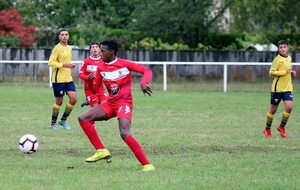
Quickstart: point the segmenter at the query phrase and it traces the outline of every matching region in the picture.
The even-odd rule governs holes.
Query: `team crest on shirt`
[[[117,95],[119,93],[120,89],[118,85],[116,84],[112,84],[110,87],[110,89],[112,93],[113,96]]]

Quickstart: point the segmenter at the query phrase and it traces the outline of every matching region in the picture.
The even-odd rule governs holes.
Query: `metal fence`
[[[142,61],[136,63],[138,63],[146,65],[152,69],[155,76],[161,75],[162,79],[163,90],[167,92],[168,86],[168,80],[173,80],[171,76],[173,72],[175,76],[175,80],[180,80],[180,78],[202,77],[204,80],[208,78],[212,80],[221,80],[223,83],[223,91],[227,93],[228,87],[228,81],[233,80],[247,81],[248,80],[253,81],[259,80],[260,76],[267,76],[269,67],[272,64],[268,62],[253,62],[255,63],[247,62],[176,62]],[[47,66],[48,61],[42,60],[4,60],[0,60],[0,73],[3,81],[10,76],[14,76],[21,81],[26,81],[26,77],[34,79],[33,82],[41,81],[46,82],[46,79],[51,87],[51,79],[52,69]],[[84,61],[72,61],[72,63],[77,64],[76,68],[73,72],[75,81],[80,82],[77,76],[81,65]],[[300,63],[293,63],[295,68],[300,71]],[[13,69],[17,69],[18,66],[19,72],[14,72]],[[236,76],[233,73],[238,69]],[[245,77],[245,74],[251,77]],[[248,67],[248,69],[244,68]]]

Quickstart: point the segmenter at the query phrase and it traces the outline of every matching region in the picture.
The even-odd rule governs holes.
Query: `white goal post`
[[[228,73],[228,66],[233,65],[243,66],[256,65],[256,66],[263,65],[271,65],[271,63],[269,62],[177,62],[157,61],[134,61],[140,64],[147,65],[162,65],[163,67],[163,90],[167,92],[167,65],[211,65],[209,66],[218,65],[222,65],[224,69],[223,70],[223,91],[227,93]],[[0,63],[14,64],[23,64],[21,63],[35,64],[48,63],[48,61],[42,60],[0,60]],[[50,88],[52,86],[51,79],[52,70],[49,66],[49,84]],[[83,63],[83,61],[72,61],[72,63],[80,65],[80,66],[76,68],[80,69],[80,67]],[[297,63],[293,62],[292,65],[295,66],[300,66],[300,63],[296,62]]]

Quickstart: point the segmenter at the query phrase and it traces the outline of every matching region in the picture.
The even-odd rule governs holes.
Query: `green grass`
[[[80,103],[84,99],[82,85],[78,85],[78,103],[69,118],[68,122],[72,128],[72,131],[59,130],[55,131],[48,129],[51,117],[52,104],[54,100],[52,90],[47,84],[5,83],[0,83],[0,106],[1,110],[0,119],[0,189],[60,189],[64,190],[85,189],[148,189],[152,190],[195,189],[300,189],[300,165],[299,98],[298,92],[294,92],[294,109],[287,126],[288,139],[282,139],[274,128],[279,124],[283,110],[282,104],[278,109],[273,126],[273,138],[265,139],[262,132],[264,127],[269,104],[269,88],[256,92],[227,92],[208,90],[197,90],[194,85],[187,85],[178,87],[171,85],[167,92],[163,92],[160,85],[153,85],[153,96],[150,98],[143,95],[135,83],[133,92],[134,100],[134,108],[132,134],[142,145],[151,163],[155,165],[157,171],[145,173],[141,172],[141,166],[125,143],[120,138],[116,119],[96,123],[97,129],[104,143],[112,155],[112,163],[106,163],[102,161],[95,163],[86,163],[85,158],[93,154],[94,150],[77,122],[77,116],[85,111],[87,107],[81,108]],[[18,148],[18,139],[26,133],[31,133],[38,137],[40,145],[36,153],[28,155],[21,153]]]

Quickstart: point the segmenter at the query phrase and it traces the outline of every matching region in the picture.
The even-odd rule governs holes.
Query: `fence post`
[[[2,60],[6,60],[6,51],[7,49],[5,43],[1,45],[3,46],[3,51],[1,56],[2,58]],[[1,74],[1,80],[4,80],[5,78],[5,66],[7,65],[2,63]]]
[[[34,82],[37,83],[38,79],[38,72],[39,64],[34,64],[33,67]],[[37,48],[36,44],[34,44],[33,53],[33,60],[37,60]]]
[[[224,72],[223,77],[223,91],[226,92],[227,92],[227,64],[225,61],[223,67],[224,67],[223,72]]]
[[[163,63],[163,90],[166,91],[167,91],[167,63]]]

